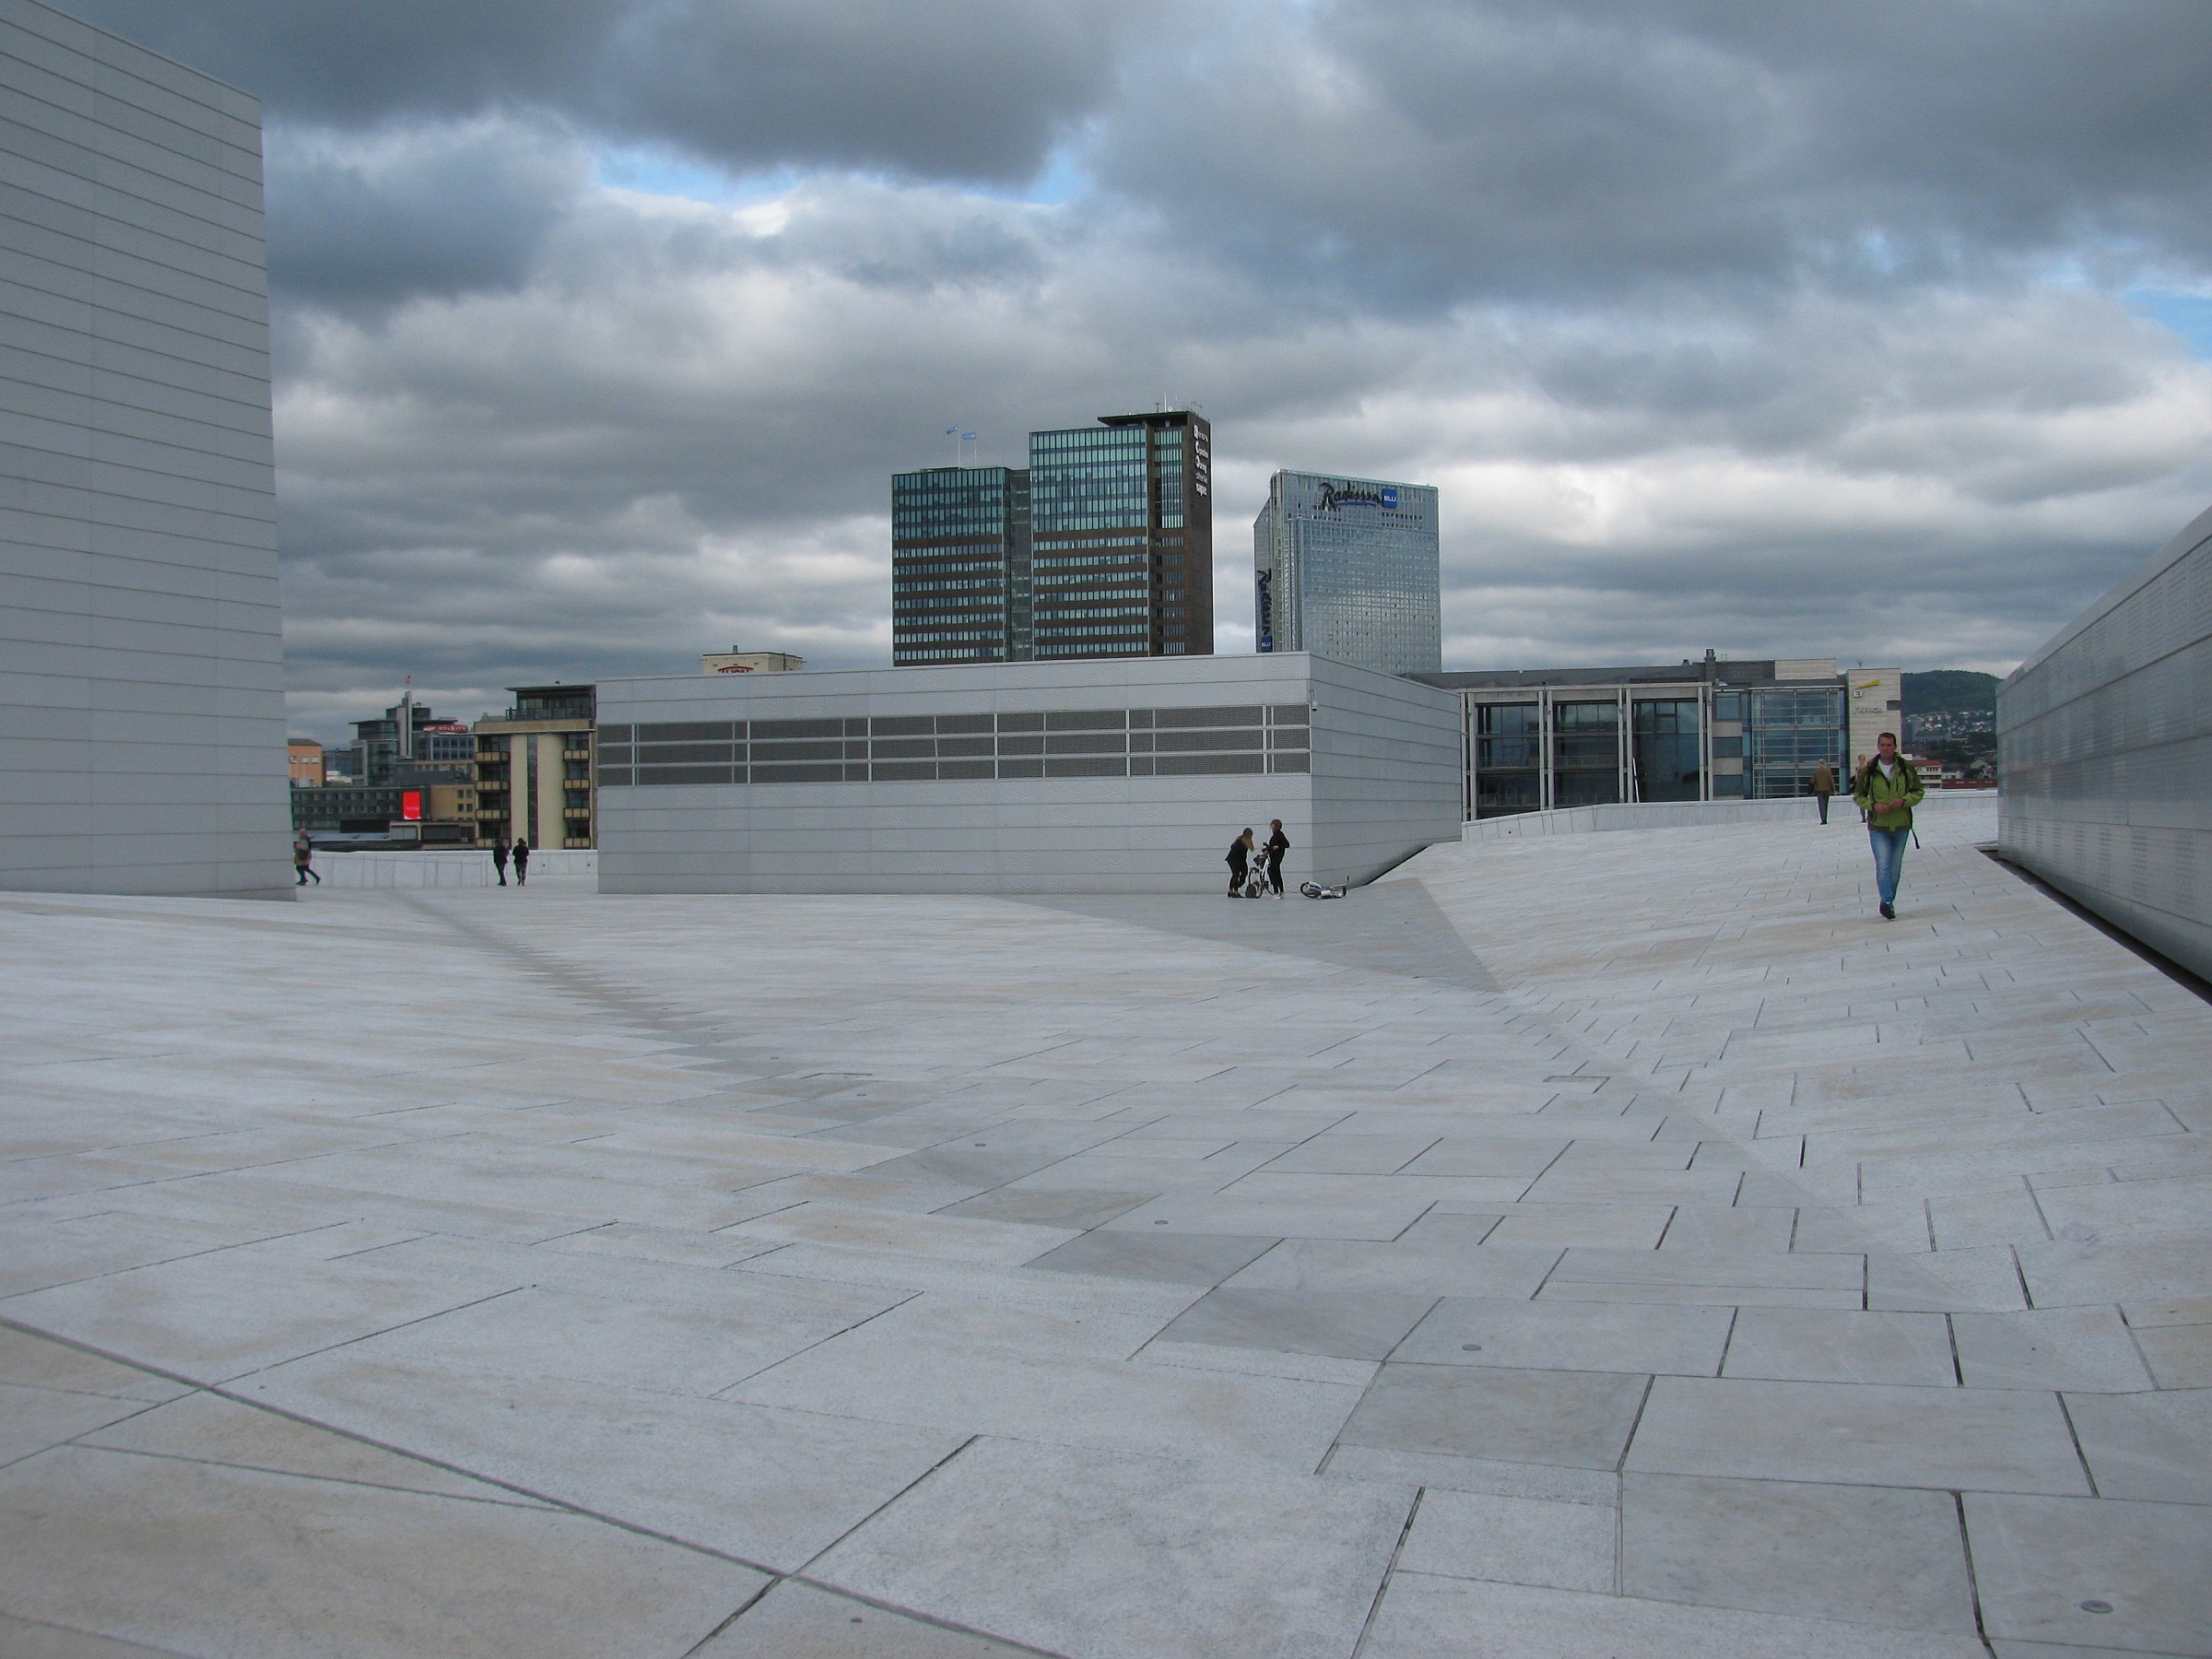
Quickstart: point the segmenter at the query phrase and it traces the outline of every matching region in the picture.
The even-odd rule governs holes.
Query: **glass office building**
[[[1280,470],[1272,479],[1268,500],[1254,523],[1255,633],[1259,652],[1302,651],[1379,671],[1401,674],[1433,674],[1441,669],[1440,556],[1437,490],[1430,487]]]
[[[1030,473],[1003,467],[946,467],[896,475],[892,481],[892,603],[894,665],[1027,660],[1031,654],[1031,507]]]
[[[1847,778],[1847,681],[1830,659],[1722,660],[1709,653],[1705,660],[1672,666],[1417,674],[1410,677],[1462,694],[1464,709],[1468,818],[1615,803],[1786,798],[1808,794],[1814,771],[1823,761]]]
[[[1209,425],[1185,410],[1100,418],[1096,427],[1031,432],[1029,468],[946,467],[893,476],[893,661],[895,665],[1157,655],[1211,655],[1213,645]]]
[[[1213,649],[1210,425],[1195,413],[1179,410],[1100,418],[1097,427],[1031,432],[1029,450],[1033,551],[1031,579],[1032,655],[1038,660],[1147,655],[1211,655]]]

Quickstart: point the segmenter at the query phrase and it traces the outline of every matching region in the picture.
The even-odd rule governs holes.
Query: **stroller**
[[[1245,879],[1238,890],[1238,897],[1252,899],[1266,897],[1270,891],[1265,854],[1256,853],[1250,859]]]

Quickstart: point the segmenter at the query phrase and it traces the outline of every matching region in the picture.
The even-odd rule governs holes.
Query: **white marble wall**
[[[257,104],[253,98],[30,0],[0,0],[0,888],[189,894],[287,893],[290,887]]]
[[[2212,511],[2206,511],[2007,679],[1997,693],[2003,791],[2000,840],[2006,854],[2126,931],[2202,974],[2212,975]]]
[[[1284,867],[1287,885],[1311,877],[1332,883],[1369,879],[1426,845],[1459,834],[1460,777],[1457,698],[1406,681],[1297,654],[1026,664],[601,682],[600,888],[607,892],[730,891],[1220,892],[1226,877],[1222,854],[1237,830],[1281,818],[1294,848]],[[1194,708],[1220,705],[1308,706],[1312,770],[1241,775],[1073,777],[633,787],[609,783],[609,729],[655,723],[821,719],[1047,710]]]

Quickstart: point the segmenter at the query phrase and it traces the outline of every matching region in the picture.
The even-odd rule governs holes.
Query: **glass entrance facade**
[[[1709,654],[1705,660],[1647,667],[1458,671],[1406,677],[1462,694],[1465,714],[1466,810],[1471,818],[1595,805],[1791,798],[1808,794],[1813,771],[1823,761],[1844,772],[1847,733],[1847,681],[1832,659],[1736,660]]]
[[[1612,804],[1620,801],[1619,705],[1617,700],[1555,702],[1552,707],[1552,739],[1553,806],[1559,807]]]
[[[1757,798],[1789,798],[1808,794],[1814,770],[1824,761],[1841,778],[1849,771],[1844,758],[1844,691],[1793,688],[1748,692],[1749,715],[1745,733],[1746,794]]]
[[[1538,810],[1541,806],[1541,727],[1539,705],[1534,704],[1483,704],[1477,708],[1474,737],[1476,785],[1470,809],[1475,818],[1497,817]]]
[[[1633,707],[1633,749],[1635,798],[1644,802],[1695,801],[1701,799],[1702,770],[1700,703],[1696,699],[1635,700]]]

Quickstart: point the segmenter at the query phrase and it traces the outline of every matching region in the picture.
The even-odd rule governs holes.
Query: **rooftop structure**
[[[776,652],[752,652],[734,650],[729,652],[701,653],[701,672],[709,674],[738,674],[759,672],[797,672],[805,669],[805,657],[790,653]]]
[[[1303,655],[1015,665],[615,681],[602,686],[600,878],[607,891],[1222,891],[1226,846],[1240,829],[1282,818],[1295,850],[1287,868],[1330,884],[1368,878],[1429,843],[1460,832],[1459,711],[1453,698],[1409,682]]]

